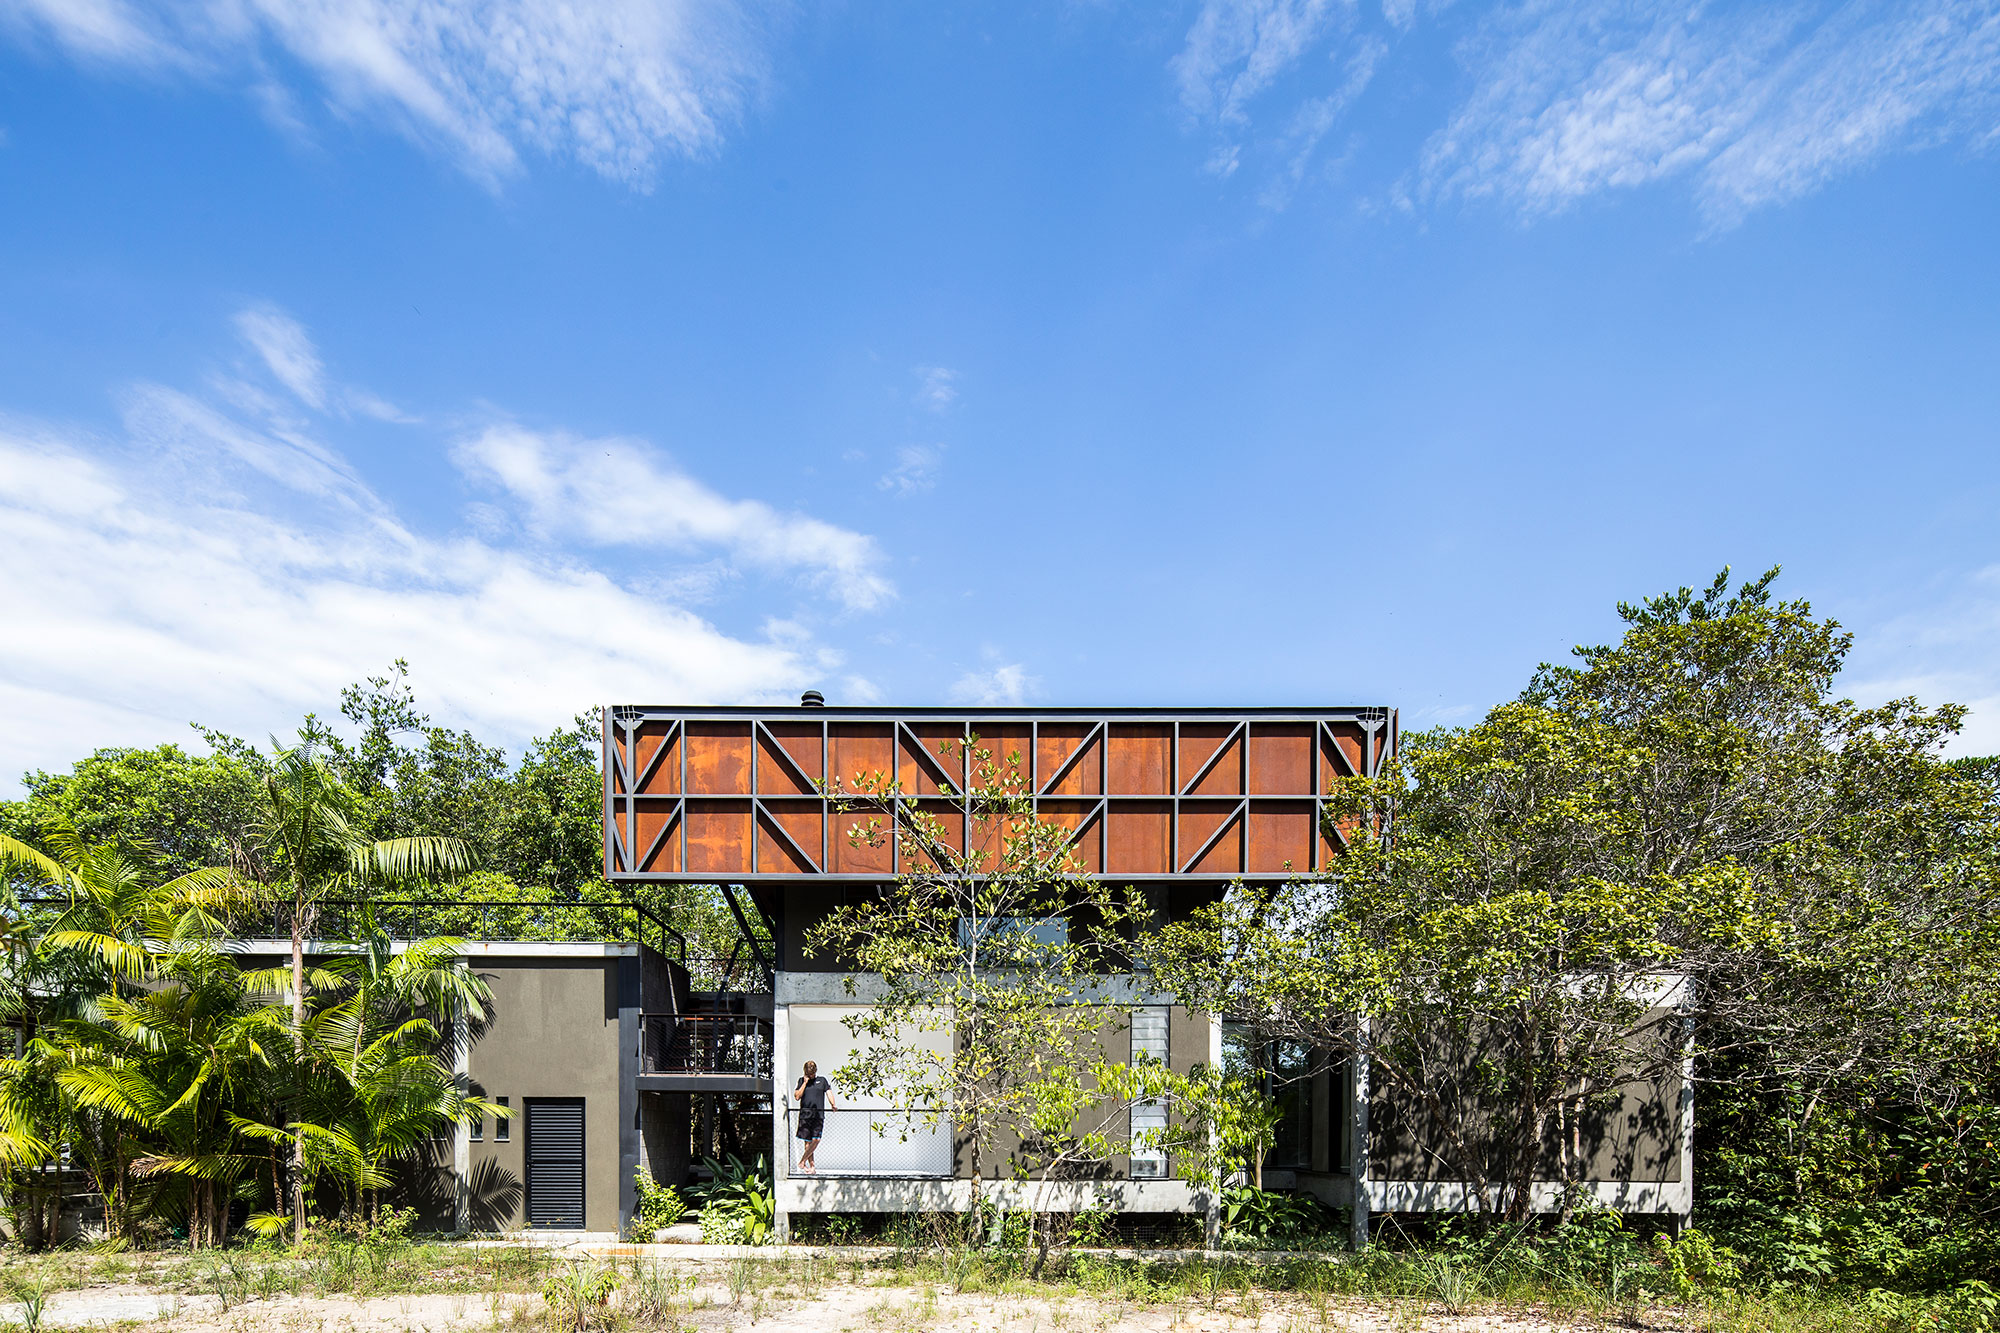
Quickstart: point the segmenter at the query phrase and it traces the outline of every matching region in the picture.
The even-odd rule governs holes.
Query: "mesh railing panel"
[[[649,1074],[741,1074],[762,1077],[768,1073],[771,1038],[769,1025],[761,1019],[734,1015],[643,1015],[641,1023],[641,1072]]]
[[[812,1171],[801,1166],[806,1144],[798,1138],[800,1110],[789,1107],[787,1115],[790,1173],[798,1176],[909,1178],[950,1178],[954,1172],[954,1134],[949,1114],[913,1109],[845,1108],[824,1111],[823,1128]]]

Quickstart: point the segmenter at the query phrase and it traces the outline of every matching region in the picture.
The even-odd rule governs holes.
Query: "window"
[[[976,942],[983,961],[1004,967],[1010,957],[1031,958],[1039,951],[1062,946],[1068,943],[1067,921],[1060,917],[993,916],[980,918],[965,917],[959,919],[959,937],[961,948],[971,950]]]
[[[1252,1080],[1274,1104],[1279,1115],[1266,1149],[1263,1165],[1276,1168],[1311,1168],[1312,1127],[1314,1118],[1314,1076],[1318,1069],[1309,1049],[1294,1042],[1267,1040],[1248,1026],[1224,1023],[1224,1069],[1230,1074]]]
[[[475,1116],[469,1123],[469,1141],[474,1142],[483,1142],[484,1116]]]
[[[1168,1123],[1165,1106],[1155,1100],[1136,1102],[1130,1112],[1130,1130],[1133,1140],[1131,1151],[1131,1176],[1135,1179],[1161,1179],[1168,1175],[1166,1153],[1155,1137],[1165,1131]],[[1132,1010],[1131,1018],[1131,1057],[1134,1063],[1147,1058],[1165,1063],[1169,1057],[1168,1030],[1169,1010],[1164,1006],[1146,1006]]]
[[[494,1138],[496,1142],[508,1142],[510,1138],[511,1119],[503,1116],[496,1118]],[[498,1106],[504,1110],[509,1107],[510,1101],[508,1097],[503,1096],[496,1099]]]

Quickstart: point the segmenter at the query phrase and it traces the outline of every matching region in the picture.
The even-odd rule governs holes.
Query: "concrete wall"
[[[636,1201],[632,1177],[639,1164],[641,1148],[635,1053],[641,988],[639,951],[635,945],[538,946],[477,945],[469,964],[492,988],[495,1017],[471,1050],[467,1070],[475,1087],[491,1101],[505,1096],[515,1111],[507,1142],[498,1142],[495,1124],[487,1122],[482,1141],[468,1144],[467,1221],[473,1231],[501,1231],[525,1226],[525,1102],[536,1097],[581,1097],[585,1103],[585,1231],[620,1232]]]

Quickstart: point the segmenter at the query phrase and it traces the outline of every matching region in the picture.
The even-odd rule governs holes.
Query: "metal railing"
[[[800,1164],[807,1145],[798,1137],[800,1110],[787,1108],[786,1137],[789,1147],[789,1174],[794,1177],[867,1177],[896,1179],[948,1178],[954,1175],[954,1133],[949,1111],[935,1112],[920,1108],[842,1108],[823,1112],[822,1135],[810,1171]]]
[[[738,1074],[765,1077],[770,1072],[771,1026],[761,1018],[734,1015],[643,1014],[640,1026],[640,1073],[645,1074]]]
[[[630,897],[591,900],[527,893],[514,900],[472,901],[456,897],[399,894],[368,898],[325,898],[313,904],[305,932],[316,944],[359,939],[373,931],[398,942],[450,935],[469,940],[584,942],[626,940],[641,943],[675,959],[687,956],[686,938],[646,905]],[[290,934],[290,912],[279,906],[235,913],[226,925],[236,938],[284,938]],[[20,898],[24,911],[54,915],[72,906],[68,896],[33,892]]]

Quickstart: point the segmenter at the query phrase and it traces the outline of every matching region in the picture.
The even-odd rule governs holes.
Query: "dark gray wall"
[[[483,1142],[471,1144],[472,1227],[476,1230],[505,1230],[525,1225],[525,1101],[540,1097],[582,1097],[585,1101],[585,1230],[619,1231],[638,1157],[637,1088],[623,1068],[628,1058],[625,1011],[636,1015],[639,996],[639,959],[612,956],[475,960],[472,965],[492,988],[495,1018],[470,1053],[470,1077],[487,1098],[508,1097],[515,1111],[508,1143],[497,1142],[494,1124],[486,1124]]]

